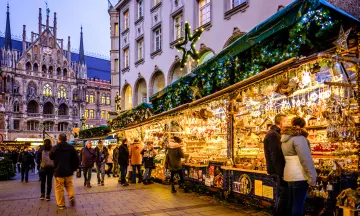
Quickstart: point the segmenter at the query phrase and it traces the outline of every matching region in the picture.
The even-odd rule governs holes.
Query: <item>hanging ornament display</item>
[[[193,35],[190,32],[190,26],[186,21],[185,26],[185,33],[184,38],[181,42],[174,46],[177,48],[177,49],[182,51],[183,53],[182,60],[181,58],[180,64],[181,68],[184,68],[185,64],[187,61],[189,56],[195,61],[199,59],[198,51],[197,51],[195,47],[197,40],[199,40],[202,33],[203,29],[196,29]]]

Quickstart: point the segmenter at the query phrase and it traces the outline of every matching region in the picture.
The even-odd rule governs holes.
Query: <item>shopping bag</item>
[[[81,178],[81,171],[80,168],[77,172],[76,170],[76,176],[77,178]]]

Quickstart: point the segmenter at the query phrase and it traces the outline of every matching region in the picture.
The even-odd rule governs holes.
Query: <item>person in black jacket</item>
[[[68,193],[69,199],[72,207],[75,205],[75,197],[73,185],[72,178],[73,173],[78,169],[79,165],[79,159],[75,149],[73,146],[68,144],[66,134],[60,134],[58,140],[58,144],[51,149],[50,155],[50,159],[53,160],[54,164],[55,188],[55,192],[58,209],[64,209],[65,207],[64,186]]]
[[[25,183],[28,183],[28,175],[30,167],[34,164],[34,158],[33,154],[30,153],[28,147],[26,147],[23,152],[20,153],[19,156],[18,162],[21,163],[21,182],[23,182],[25,177]]]
[[[98,184],[104,186],[105,170],[105,164],[107,160],[109,153],[108,155],[108,150],[103,144],[102,140],[100,140],[98,141],[98,145],[95,149],[95,158],[97,174]],[[100,177],[101,175],[101,179]]]
[[[92,145],[91,141],[87,141],[86,144],[86,145],[80,152],[80,159],[84,175],[84,186],[86,186],[89,188],[91,188],[90,182],[91,180],[92,169],[94,165],[95,159],[95,152],[93,148],[92,150]]]
[[[122,142],[122,145],[120,145],[119,150],[118,158],[118,162],[120,166],[120,171],[121,179],[120,183],[122,186],[126,186],[130,185],[126,182],[126,177],[128,165],[129,165],[129,154],[128,145],[128,141],[125,137]]]
[[[146,143],[146,147],[141,151],[141,155],[143,156],[144,165],[145,167],[145,171],[143,179],[143,184],[147,185],[152,183],[151,180],[151,174],[152,170],[154,167],[154,158],[156,154],[154,149],[153,147],[153,143],[152,141],[149,141]]]
[[[281,140],[280,142],[281,137],[280,133],[282,128],[284,127],[287,121],[287,116],[283,114],[277,114],[274,120],[276,125],[272,125],[270,129],[266,135],[264,139],[264,151],[266,160],[267,168],[267,172],[268,174],[277,176],[280,180],[280,185],[278,191],[279,200],[275,208],[275,215],[279,216],[286,215],[287,195],[288,188],[287,183],[283,180],[283,176],[285,164],[285,159],[281,147]]]

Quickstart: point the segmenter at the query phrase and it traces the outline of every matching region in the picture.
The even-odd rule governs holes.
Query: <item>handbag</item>
[[[81,171],[80,168],[77,172],[76,170],[76,176],[77,178],[81,178]]]

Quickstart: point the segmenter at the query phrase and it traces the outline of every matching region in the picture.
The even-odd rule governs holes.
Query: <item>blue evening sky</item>
[[[108,9],[108,0],[47,0],[50,11],[50,26],[53,25],[53,13],[57,11],[58,39],[64,39],[64,47],[67,47],[67,39],[69,35],[71,38],[71,46],[75,49],[79,49],[80,33],[80,27],[83,26],[84,40],[84,45],[85,51],[99,54],[109,56],[110,44],[110,20],[107,9]],[[0,32],[5,32],[6,9],[7,1],[10,5],[10,17],[12,34],[20,37],[21,38],[23,25],[26,25],[27,37],[30,42],[31,36],[31,31],[38,32],[38,8],[42,8],[42,12],[43,24],[46,24],[46,8],[44,0],[0,0]],[[118,0],[110,0],[115,4]]]

